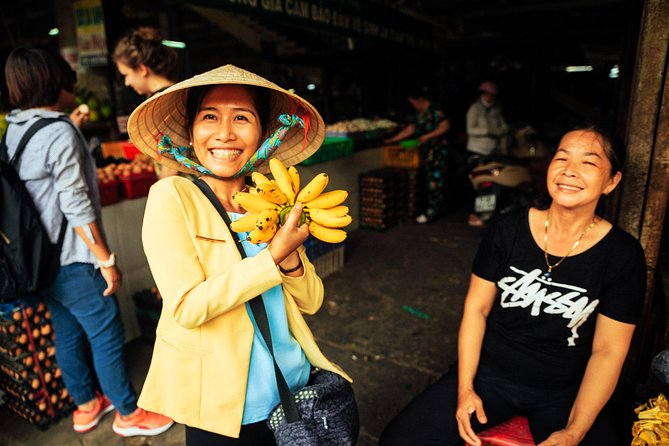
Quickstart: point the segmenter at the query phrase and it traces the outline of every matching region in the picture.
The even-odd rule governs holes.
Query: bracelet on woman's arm
[[[285,269],[279,265],[279,269],[283,274],[287,274],[292,273],[302,268],[302,263],[300,258],[298,265],[293,268],[287,269]]]

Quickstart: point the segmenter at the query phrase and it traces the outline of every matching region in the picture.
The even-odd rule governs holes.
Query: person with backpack
[[[5,137],[6,149],[5,159],[12,159],[27,132],[35,125],[42,125],[44,120],[52,121],[34,133],[13,165],[31,198],[50,242],[60,244],[60,267],[51,284],[33,293],[45,301],[50,311],[55,334],[56,358],[68,391],[73,397],[77,406],[73,416],[74,431],[86,432],[96,427],[102,417],[116,408],[117,412],[113,424],[114,431],[121,436],[156,435],[168,430],[174,422],[167,417],[138,408],[136,394],[128,378],[124,358],[124,330],[115,294],[121,284],[122,275],[116,264],[116,257],[106,243],[101,218],[101,211],[95,164],[81,133],[68,116],[60,111],[74,104],[75,73],[60,56],[41,49],[16,48],[7,58],[5,72],[9,103],[16,108],[7,117],[8,126]],[[92,354],[93,370],[89,364],[87,343]],[[63,225],[67,225],[61,240],[60,234]],[[103,393],[96,390],[96,378]]]

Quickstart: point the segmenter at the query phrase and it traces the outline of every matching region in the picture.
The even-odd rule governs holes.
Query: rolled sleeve
[[[294,277],[282,274],[282,277],[285,291],[292,296],[301,312],[308,314],[315,314],[320,308],[324,298],[324,289],[321,278],[317,275],[314,265],[309,261],[304,246],[299,246],[298,251],[303,267],[304,272],[302,275]]]
[[[61,128],[55,129],[48,150],[46,167],[53,179],[53,186],[57,193],[60,204],[60,208],[70,224],[75,227],[89,224],[96,220],[95,208],[90,198],[89,188],[84,170],[85,163],[80,145],[80,138],[68,123],[57,123],[52,126]]]

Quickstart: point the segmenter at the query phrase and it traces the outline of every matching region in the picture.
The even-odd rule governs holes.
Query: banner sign
[[[400,12],[376,3],[352,0],[188,0],[188,3],[219,9],[251,14],[286,21],[298,21],[305,25],[324,26],[336,31],[342,32],[352,37],[360,36],[382,39],[411,46],[428,47],[431,43],[430,28],[420,21]]]
[[[79,56],[79,64],[83,66],[103,66],[108,64],[108,54],[105,28],[103,12],[101,0],[75,0],[73,6]]]

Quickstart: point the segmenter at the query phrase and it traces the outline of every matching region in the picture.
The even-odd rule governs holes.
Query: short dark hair
[[[73,93],[76,76],[67,62],[59,55],[43,49],[35,48],[16,48],[8,56],[5,67],[5,76],[8,92],[9,105],[22,109],[50,106],[57,103],[62,89]]]
[[[266,135],[269,124],[270,100],[270,93],[266,88],[244,85],[242,86],[251,94],[260,122],[262,135]],[[196,116],[204,98],[209,91],[217,85],[207,85],[203,86],[192,87],[187,91],[186,112],[186,126],[189,131],[191,130]]]

